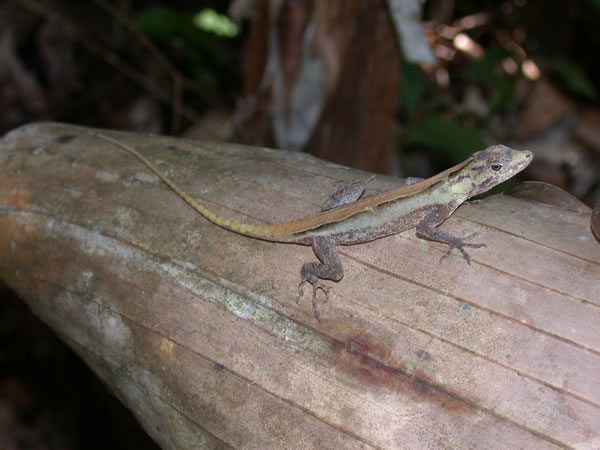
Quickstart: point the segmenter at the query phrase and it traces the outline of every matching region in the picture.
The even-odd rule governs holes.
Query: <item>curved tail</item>
[[[94,136],[119,147],[137,158],[143,163],[170,188],[196,211],[208,220],[217,225],[227,230],[251,237],[267,240],[275,240],[280,239],[291,234],[287,230],[286,224],[260,225],[253,225],[245,224],[228,219],[218,215],[198,202],[180,187],[164,175],[161,172],[157,167],[135,149],[128,145],[103,134],[99,133],[89,132]]]

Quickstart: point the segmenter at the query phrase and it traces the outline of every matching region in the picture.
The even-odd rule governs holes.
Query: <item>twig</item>
[[[139,28],[130,18],[123,14],[115,7],[103,0],[94,0],[96,4],[102,8],[112,16],[118,22],[133,33],[134,38],[144,47],[148,50],[163,68],[168,72],[172,79],[172,109],[171,134],[175,135],[179,132],[182,97],[182,86],[185,76],[178,71],[165,56],[161,51]]]
[[[133,82],[141,86],[160,101],[178,110],[175,114],[181,115],[190,121],[194,122],[199,119],[200,114],[193,109],[183,105],[181,99],[182,94],[181,83],[174,83],[173,90],[177,91],[175,96],[171,95],[169,92],[153,83],[143,74],[126,63],[119,57],[117,53],[100,45],[93,40],[86,36],[84,32],[43,3],[38,0],[16,0],[22,7],[32,12],[40,15],[50,20],[61,24],[69,31],[81,38],[81,45],[90,52],[100,56],[105,62],[113,67]],[[179,119],[174,119],[172,126],[179,126]],[[179,99],[173,98],[179,96]]]

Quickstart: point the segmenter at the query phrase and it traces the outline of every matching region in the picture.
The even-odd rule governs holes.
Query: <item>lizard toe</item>
[[[313,314],[318,321],[320,321],[320,313],[317,307],[318,298],[317,294],[319,289],[321,289],[325,296],[323,299],[323,303],[327,303],[329,299],[329,295],[331,288],[323,284],[317,279],[312,282],[313,290],[312,300],[312,304]]]

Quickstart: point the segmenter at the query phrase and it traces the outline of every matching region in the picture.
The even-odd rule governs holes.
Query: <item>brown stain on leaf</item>
[[[336,369],[367,387],[387,390],[407,395],[412,401],[420,403],[429,403],[449,411],[470,414],[475,413],[477,408],[467,400],[462,398],[457,394],[437,385],[425,372],[410,368],[397,362],[392,362],[391,353],[388,348],[376,342],[374,338],[364,333],[353,333],[343,341],[331,339],[332,362]],[[426,361],[432,359],[430,354],[421,350],[416,352],[419,359]]]
[[[62,135],[57,138],[56,137],[56,142],[58,142],[60,144],[68,143],[77,137],[76,135],[68,134],[64,134],[66,135]]]
[[[17,180],[22,180],[22,177],[18,178],[8,173],[4,172],[0,174],[0,206],[12,208],[16,208],[22,210],[28,206],[29,202],[33,195],[31,191],[22,186],[19,186]]]

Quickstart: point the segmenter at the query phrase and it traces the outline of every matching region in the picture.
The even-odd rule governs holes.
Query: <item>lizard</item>
[[[158,168],[139,152],[129,145],[101,133],[87,132],[92,135],[116,146],[137,158],[198,213],[214,224],[227,230],[249,237],[267,241],[311,245],[319,261],[304,263],[300,271],[301,279],[298,289],[297,304],[303,296],[303,284],[312,284],[312,308],[314,316],[319,320],[320,314],[317,305],[317,295],[319,288],[324,294],[323,303],[328,301],[330,288],[319,280],[340,281],[344,275],[343,266],[335,246],[365,243],[415,228],[417,237],[446,244],[450,247],[440,259],[440,263],[456,248],[470,266],[471,260],[464,247],[481,248],[487,245],[464,242],[478,234],[460,238],[438,227],[465,201],[472,197],[485,192],[523,170],[533,159],[532,152],[525,150],[521,151],[499,144],[493,145],[471,155],[464,161],[430,178],[409,184],[358,200],[366,186],[366,182],[351,184],[347,196],[343,188],[334,194],[331,202],[325,202],[322,211],[298,220],[262,225],[245,224],[218,215],[199,202],[161,172]]]

